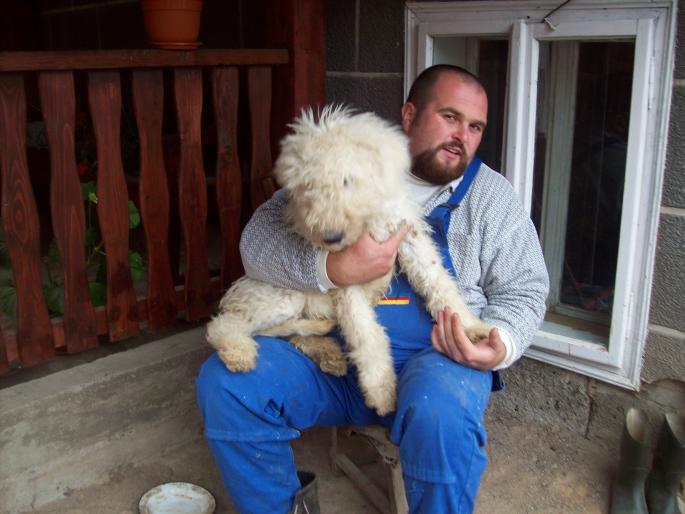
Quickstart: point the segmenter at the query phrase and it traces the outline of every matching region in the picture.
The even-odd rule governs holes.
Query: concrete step
[[[209,489],[217,500],[217,513],[234,513],[201,432],[200,419],[195,405],[194,380],[200,365],[210,352],[203,338],[203,326],[0,390],[0,512],[15,514],[25,512],[58,513],[136,513],[139,498],[153,486],[170,481],[189,481]],[[486,420],[489,435],[488,450],[490,461],[477,502],[476,514],[531,513],[601,514],[608,511],[609,485],[615,464],[611,452],[576,433],[507,417],[502,409],[492,409]],[[323,514],[371,514],[377,512],[344,476],[335,476],[330,468],[328,453],[330,430],[317,428],[306,431],[293,445],[298,466],[315,471],[320,478],[320,496]],[[383,466],[375,461],[373,450],[359,437],[341,442],[381,488],[385,487]]]

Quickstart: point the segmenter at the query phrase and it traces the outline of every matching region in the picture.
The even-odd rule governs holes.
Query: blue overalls
[[[288,512],[299,485],[290,440],[299,437],[301,430],[314,426],[383,424],[389,428],[393,442],[399,446],[410,513],[471,513],[487,458],[484,450],[486,435],[482,422],[491,390],[499,388],[499,378],[496,372],[474,370],[460,365],[432,349],[430,337],[433,322],[421,299],[417,298],[403,275],[394,277],[389,291],[376,309],[378,319],[388,333],[398,379],[397,412],[381,417],[366,406],[353,368],[343,378],[322,373],[316,364],[287,342],[276,338],[258,336],[260,347],[257,369],[247,373],[230,373],[215,353],[204,363],[197,380],[198,403],[204,419],[206,437],[231,499],[240,513],[277,514]],[[434,236],[441,249],[445,266],[454,273],[445,238],[451,212],[467,192],[480,166],[480,160],[474,159],[448,203],[435,208],[427,219],[435,227]]]

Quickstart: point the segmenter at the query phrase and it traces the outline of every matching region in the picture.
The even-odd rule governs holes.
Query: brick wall
[[[391,121],[400,122],[400,111],[403,101],[404,41],[404,3],[397,0],[326,0],[326,34],[327,72],[326,77],[327,101],[350,104],[364,111],[373,111]]]
[[[685,177],[685,76],[685,9],[678,12],[676,54],[668,147],[661,203],[661,210],[650,315],[650,324],[642,380],[651,381],[667,378],[681,380],[685,377],[685,272]]]

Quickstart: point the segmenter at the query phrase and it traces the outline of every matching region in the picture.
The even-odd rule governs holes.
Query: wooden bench
[[[371,426],[352,426],[342,429],[348,435],[356,434],[361,436],[373,446],[382,460],[387,472],[388,488],[388,495],[384,494],[381,490],[346,454],[339,451],[337,427],[332,429],[332,442],[330,450],[331,462],[334,472],[343,472],[379,510],[385,514],[408,514],[408,509],[400,460],[399,449],[391,442],[388,430],[379,425]]]

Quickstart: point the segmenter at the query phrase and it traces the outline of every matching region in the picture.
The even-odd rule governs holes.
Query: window
[[[550,274],[551,287],[546,318],[527,355],[628,388],[638,388],[642,352],[647,331],[649,300],[670,99],[675,26],[675,0],[640,3],[618,0],[578,0],[572,1],[499,1],[407,3],[406,18],[405,86],[406,90],[421,69],[444,62],[461,65],[479,75],[490,93],[489,127],[478,154],[491,167],[503,171],[529,211],[538,231]]]

